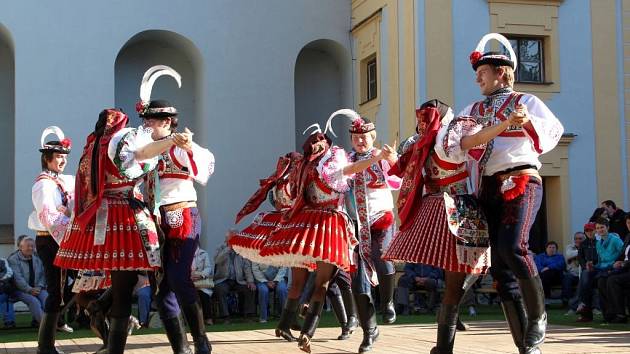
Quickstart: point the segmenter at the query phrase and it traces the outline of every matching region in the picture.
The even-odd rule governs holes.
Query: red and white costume
[[[60,243],[68,227],[70,220],[70,215],[74,201],[73,202],[75,182],[74,176],[70,175],[60,174],[48,171],[43,171],[38,175],[32,188],[32,200],[35,210],[29,215],[28,222],[29,229],[33,230],[40,234],[48,233],[54,238],[57,243]]]

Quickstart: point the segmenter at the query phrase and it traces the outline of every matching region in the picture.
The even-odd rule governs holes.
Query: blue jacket
[[[621,253],[623,248],[623,243],[624,243],[616,233],[609,233],[607,239],[605,240],[602,238],[596,242],[596,248],[599,261],[595,266],[596,269],[603,270],[610,269]]]
[[[541,272],[543,268],[548,267],[546,268],[553,269],[562,271],[566,268],[565,260],[563,255],[557,253],[551,256],[548,256],[545,251],[535,256],[534,258],[538,271]]]
[[[428,265],[412,263],[407,263],[404,268],[404,272],[406,277],[410,279],[414,279],[416,277],[439,279],[443,279],[442,270],[438,268]]]

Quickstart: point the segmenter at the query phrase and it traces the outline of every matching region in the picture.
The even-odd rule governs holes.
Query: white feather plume
[[[311,128],[315,128],[311,134],[318,133],[322,133],[320,125],[318,123],[314,123],[308,127],[303,131],[302,135],[305,135]]]
[[[40,144],[42,149],[44,148],[45,143],[45,139],[48,135],[53,134],[57,136],[58,140],[59,141],[64,140],[65,136],[63,132],[60,127],[54,126],[49,126],[42,132]]]
[[[170,67],[165,65],[157,65],[148,69],[143,76],[140,88],[140,97],[141,101],[146,103],[150,102],[152,89],[155,82],[158,78],[165,75],[173,77],[176,81],[179,87],[181,88],[181,75],[176,71]]]
[[[337,137],[337,136],[332,128],[332,120],[335,116],[339,115],[343,115],[349,118],[350,118],[351,122],[355,121],[357,119],[361,119],[360,115],[358,113],[351,109],[341,109],[332,113],[328,119],[326,123],[326,126],[324,131],[325,135],[329,130],[331,132],[333,136]]]
[[[518,67],[517,66],[517,58],[513,49],[508,39],[502,35],[498,33],[489,33],[484,35],[478,43],[476,49],[477,52],[484,53],[484,49],[486,44],[489,40],[494,39],[501,43],[509,52],[511,61],[514,63],[514,68]]]

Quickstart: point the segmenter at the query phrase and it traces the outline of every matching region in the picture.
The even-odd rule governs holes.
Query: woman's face
[[[628,231],[630,231],[630,219],[626,219],[626,226]]]
[[[602,236],[606,236],[608,233],[608,226],[601,224],[597,223],[595,232],[596,231],[598,235]]]
[[[595,231],[593,230],[585,230],[584,232],[589,239],[593,239],[594,237]]]

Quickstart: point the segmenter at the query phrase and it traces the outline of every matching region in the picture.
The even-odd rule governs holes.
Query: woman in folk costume
[[[181,309],[191,331],[194,343],[195,353],[210,353],[212,349],[205,332],[205,326],[199,297],[191,277],[191,269],[195,252],[198,247],[201,230],[201,218],[196,204],[197,198],[194,182],[205,185],[214,171],[214,156],[210,151],[189,139],[185,145],[174,145],[160,154],[158,168],[147,177],[148,184],[149,205],[154,214],[160,214],[160,227],[165,235],[162,263],[163,276],[159,282],[156,299],[158,310],[171,346],[175,353],[190,353],[186,336],[179,314]],[[171,75],[181,87],[181,76],[169,66],[157,65],[148,69],[144,75],[140,91],[141,101],[135,106],[146,128],[152,129],[152,138],[158,142],[174,135],[180,121],[177,109],[166,100],[150,100],[152,85],[156,78],[162,75]]]
[[[308,273],[307,267],[311,264],[316,263],[316,279],[310,306],[304,321],[298,345],[303,351],[310,352],[310,341],[317,327],[320,318],[328,283],[337,267],[348,272],[351,266],[351,251],[357,243],[349,220],[344,211],[344,194],[349,188],[348,181],[354,173],[361,171],[383,158],[383,153],[366,160],[353,163],[348,162],[346,153],[342,148],[332,145],[329,137],[318,129],[307,138],[303,146],[304,156],[293,177],[296,190],[296,199],[291,209],[284,214],[282,219],[261,250],[261,255],[286,266],[305,267],[298,272],[294,271],[292,281],[296,292],[303,289]]]
[[[74,176],[62,174],[67,162],[67,156],[71,149],[71,140],[65,137],[63,132],[59,127],[51,126],[44,130],[41,137],[41,162],[42,172],[38,175],[32,188],[32,199],[34,210],[28,218],[28,227],[36,232],[36,243],[38,254],[43,263],[47,286],[48,296],[45,303],[43,316],[40,323],[38,338],[38,353],[58,353],[55,347],[55,335],[59,318],[61,305],[63,301],[62,270],[52,264],[56,255],[62,238],[68,228],[74,195]],[[49,141],[45,143],[45,138],[51,134],[57,135],[58,140]]]
[[[396,315],[393,301],[395,282],[395,270],[393,262],[382,260],[382,253],[388,246],[395,231],[394,206],[392,192],[400,187],[400,178],[389,174],[390,167],[396,162],[396,153],[387,154],[389,161],[385,160],[378,161],[359,173],[354,174],[348,199],[351,210],[350,214],[357,226],[359,245],[356,249],[357,271],[353,274],[352,287],[364,337],[358,352],[369,352],[378,335],[375,306],[371,294],[372,287],[378,285],[384,324],[395,323]],[[366,160],[380,153],[380,149],[373,146],[376,136],[375,124],[365,118],[361,117],[353,111],[349,111],[345,116],[351,119],[350,132],[353,150],[349,155],[350,162]],[[333,135],[332,120],[328,120],[327,125]]]
[[[112,301],[107,353],[123,353],[126,342],[128,322],[131,311],[132,292],[137,281],[137,270],[154,270],[161,266],[156,228],[144,203],[140,187],[144,175],[156,167],[158,160],[157,156],[175,144],[185,144],[189,138],[183,134],[173,138],[154,142],[151,138],[151,131],[143,128],[126,128],[128,116],[118,109],[105,109],[100,114],[94,130],[89,136],[79,163],[76,182],[74,214],[71,227],[62,241],[54,265],[64,268],[83,270],[101,270],[111,272],[112,292]]]
[[[459,140],[453,138],[449,130],[453,115],[451,108],[436,99],[423,104],[415,113],[422,119],[419,127],[421,139],[402,155],[389,173],[399,173],[403,178],[398,203],[398,208],[401,225],[384,256],[387,260],[426,264],[441,268],[445,271],[446,290],[438,316],[437,344],[430,353],[452,353],[454,343],[459,303],[465,291],[464,285],[467,274],[480,274],[486,272],[490,264],[490,255],[487,223],[474,198],[468,189],[469,172],[466,167],[467,156],[463,153],[457,154],[451,153],[453,143],[458,146]]]

